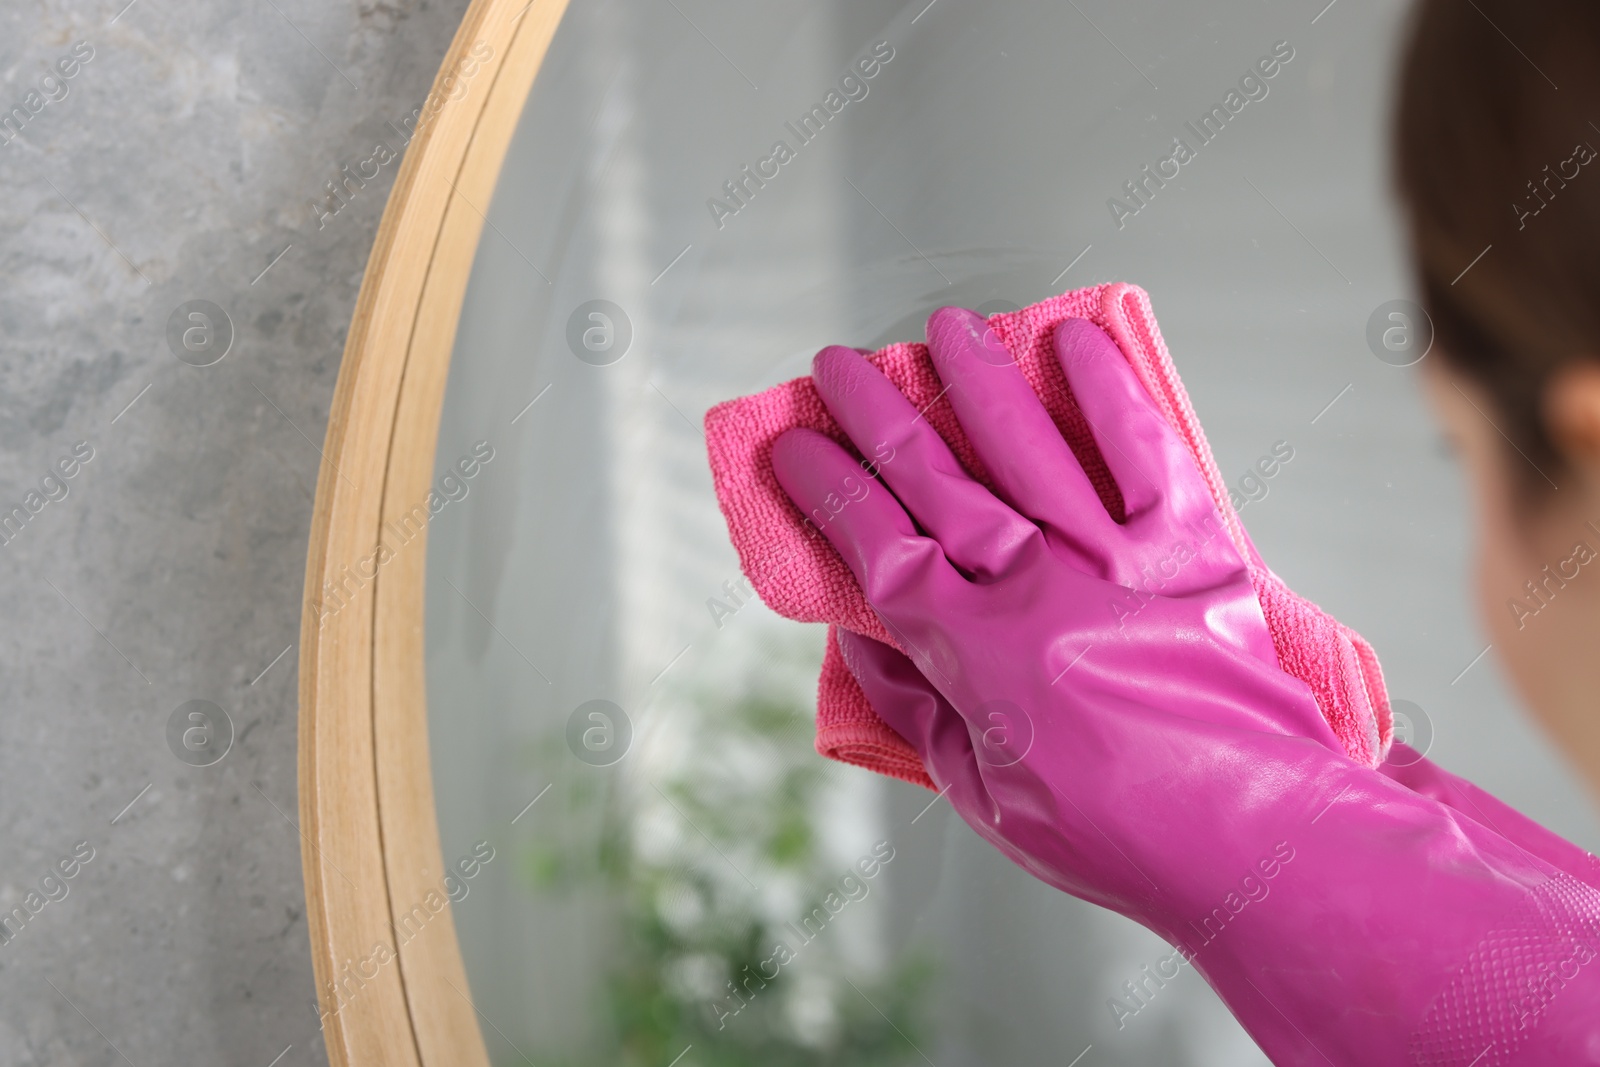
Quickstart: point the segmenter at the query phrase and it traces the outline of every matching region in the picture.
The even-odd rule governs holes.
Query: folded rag
[[[1291,590],[1262,561],[1242,525],[1157,326],[1146,292],[1134,285],[1112,283],[1064,293],[987,320],[1046,407],[1114,518],[1124,519],[1122,498],[1052,352],[1052,329],[1066,318],[1087,318],[1110,335],[1195,460],[1229,532],[1247,565],[1283,670],[1307,683],[1322,713],[1351,758],[1373,768],[1382,762],[1392,742],[1392,716],[1376,653],[1361,636]],[[831,624],[818,689],[816,749],[821,755],[935,789],[914,749],[878,716],[845,664],[837,640],[838,626],[904,650],[870,607],[841,556],[806,521],[781,488],[770,464],[773,441],[788,428],[811,427],[852,447],[818,395],[809,376],[712,407],[704,421],[715,491],[744,571],[758,595],[771,609],[793,620]],[[959,425],[923,343],[891,343],[869,357],[927,419],[977,481],[993,486]]]

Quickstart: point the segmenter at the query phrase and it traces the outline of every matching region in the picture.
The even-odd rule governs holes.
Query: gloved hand
[[[1344,757],[1304,684],[1281,672],[1246,572],[1188,456],[1108,338],[1082,319],[1058,329],[1057,354],[1128,506],[1126,523],[1113,522],[1037,399],[977,315],[944,308],[929,319],[929,346],[962,426],[998,488],[998,497],[974,481],[900,393],[852,349],[820,352],[813,375],[828,408],[862,455],[894,455],[871,478],[845,449],[814,431],[791,431],[776,442],[772,462],[785,491],[842,554],[874,608],[914,659],[852,634],[843,645],[848,663],[880,714],[910,742],[962,818],[1019,864],[1050,884],[1135,919],[1181,949],[1278,1064],[1600,1063],[1600,897],[1599,891],[1470,816]]]

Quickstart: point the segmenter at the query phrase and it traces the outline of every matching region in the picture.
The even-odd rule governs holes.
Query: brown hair
[[[1556,369],[1574,360],[1600,358],[1600,125],[1600,3],[1582,0],[1419,0],[1403,51],[1392,136],[1396,187],[1407,215],[1416,282],[1434,327],[1435,352],[1447,365],[1483,386],[1495,401],[1494,422],[1531,463],[1517,462],[1524,500],[1535,500],[1568,470],[1541,414],[1545,389]]]

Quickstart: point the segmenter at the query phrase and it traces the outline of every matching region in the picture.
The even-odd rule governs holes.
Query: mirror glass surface
[[[1126,986],[1170,951],[1143,928],[1042,886],[991,849],[928,791],[823,760],[811,751],[814,692],[825,629],[783,620],[737,591],[738,564],[712,494],[700,420],[711,405],[806,373],[819,346],[921,339],[925,315],[944,303],[997,311],[1098,282],[1126,280],[1147,288],[1174,358],[1262,555],[1288,582],[1374,642],[1415,744],[1591,849],[1600,835],[1571,778],[1516,709],[1472,616],[1464,489],[1421,402],[1416,373],[1368,344],[1375,313],[1409,294],[1382,152],[1401,4],[1076,2],[573,0],[533,89],[492,198],[466,298],[443,408],[427,546],[427,691],[437,807],[446,862],[493,856],[456,881],[454,915],[484,1035],[496,1064],[593,1065],[1015,1064],[1242,1065],[1266,1062],[1191,968],[1142,999]],[[803,943],[791,931],[873,850],[893,856]],[[777,977],[736,1000],[728,988],[781,937],[804,945]],[[1193,153],[1163,185],[1146,179],[1178,136]],[[1269,480],[1251,471],[1280,445],[1293,453]],[[1207,141],[1193,131],[1217,107],[1228,119]],[[1274,76],[1240,83],[1276,47]]]

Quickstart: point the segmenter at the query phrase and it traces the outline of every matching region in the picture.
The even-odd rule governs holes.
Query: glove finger
[[[952,603],[967,584],[947,560],[937,540],[921,535],[899,501],[834,440],[814,430],[799,428],[786,431],[773,443],[772,458],[774,473],[786,494],[845,560],[867,600],[902,645],[936,678],[941,673],[923,647],[906,629],[921,633],[932,606]]]
[[[1013,764],[1019,754],[1009,743],[993,746],[986,735],[995,726],[970,723],[904,655],[881,643],[842,629],[834,630],[844,662],[861,687],[874,711],[917,752],[927,773],[963,820],[976,832],[1031,875],[1072,892],[1053,871],[999,832],[1004,819],[1001,808],[988,786],[990,776]]]
[[[999,496],[1025,517],[1043,526],[1056,544],[1087,564],[1091,573],[1104,574],[1105,544],[1118,530],[1089,479],[1036,394],[981,316],[963,308],[947,307],[935,311],[928,320],[927,335],[931,356],[964,431],[993,479]]]
[[[813,362],[813,380],[827,407],[865,458],[884,480],[921,527],[937,540],[952,563],[968,575],[991,578],[1003,572],[1015,549],[1038,532],[1036,527],[1004,504],[966,472],[946,442],[885,375],[854,350],[833,345],[819,352]]]
[[[966,724],[961,715],[919,671],[910,659],[885,644],[840,628],[835,632],[845,664],[862,688],[875,712],[918,753],[929,776],[942,793],[949,792],[952,804],[961,812],[987,811],[990,805]]]
[[[1125,356],[1106,332],[1084,318],[1064,320],[1054,331],[1056,356],[1124,499],[1128,524],[1165,509],[1173,520],[1190,524],[1215,511],[1215,504],[1187,446],[1164,417]]]

